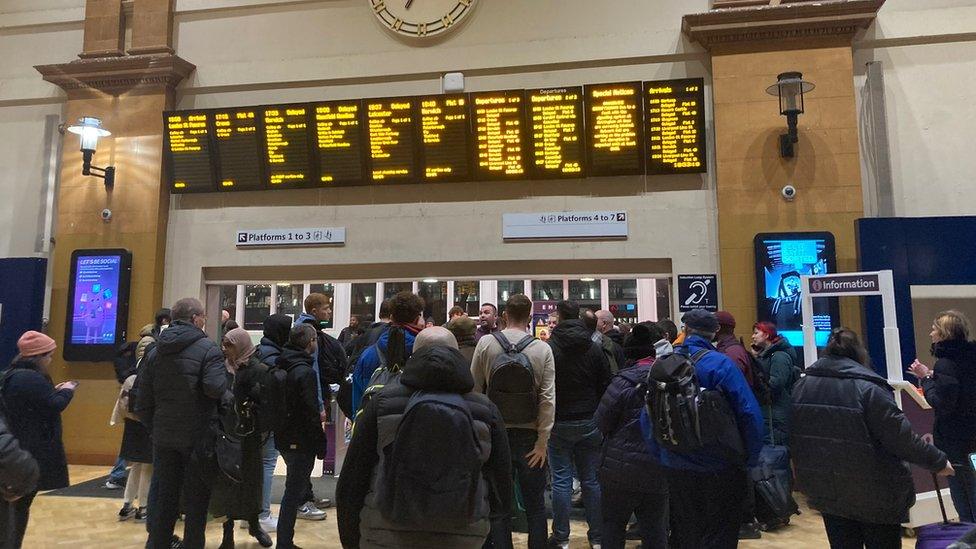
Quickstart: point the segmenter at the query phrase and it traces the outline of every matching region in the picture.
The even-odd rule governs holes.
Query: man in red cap
[[[715,346],[717,350],[730,358],[744,375],[750,388],[755,390],[755,378],[752,365],[752,358],[742,343],[735,335],[736,322],[734,316],[727,311],[718,311],[715,316],[719,323],[719,330],[716,335]]]

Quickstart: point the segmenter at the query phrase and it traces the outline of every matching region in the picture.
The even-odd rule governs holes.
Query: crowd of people
[[[105,487],[124,488],[119,521],[146,522],[148,548],[204,547],[208,517],[223,521],[222,549],[234,547],[235,520],[263,547],[294,548],[296,519],[323,520],[332,501],[315,497],[311,480],[315,460],[325,458],[332,396],[352,422],[350,439],[334,497],[342,547],[511,548],[515,524],[523,519],[530,549],[568,547],[576,485],[585,516],[590,547],[623,548],[628,535],[640,539],[643,547],[725,548],[789,522],[789,517],[771,515],[751,472],[774,455],[786,456],[795,473],[795,486],[821,515],[833,547],[900,548],[900,527],[916,496],[907,462],[949,478],[952,500],[963,521],[976,522],[976,479],[968,456],[976,451],[976,349],[966,317],[956,311],[941,312],[932,325],[933,367],[916,360],[909,368],[935,411],[934,445],[913,433],[886,380],[873,370],[857,334],[843,327],[832,331],[821,358],[805,369],[791,344],[770,322],[755,322],[748,345],[736,333],[736,320],[729,312],[690,311],[681,318],[682,330],[668,319],[622,327],[609,311],[590,311],[569,300],[558,302],[543,340],[534,336],[532,301],[525,295],[511,295],[502,309],[486,302],[475,319],[453,309],[444,327],[425,317],[422,297],[403,291],[381,304],[377,323],[354,317],[335,339],[321,327],[332,315],[330,297],[314,293],[305,298],[303,315],[269,315],[258,345],[247,331],[222,320],[219,343],[205,335],[206,315],[200,300],[186,297],[158,313],[136,341],[121,347],[115,369],[121,387],[110,421],[124,428],[119,458]],[[59,414],[70,404],[77,382],[52,383],[49,367],[57,345],[49,336],[29,331],[18,342],[19,355],[0,379],[0,512],[4,547],[21,547],[35,493],[69,485]],[[287,470],[278,518],[271,513],[272,478],[280,454]],[[180,516],[185,522],[181,538],[173,532]],[[545,492],[551,491],[551,529]]]

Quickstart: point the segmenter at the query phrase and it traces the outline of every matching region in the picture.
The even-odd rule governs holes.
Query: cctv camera
[[[792,185],[787,185],[782,188],[781,193],[783,198],[788,201],[791,201],[795,199],[797,193],[797,189]]]
[[[101,211],[101,217],[103,221],[108,222],[111,220],[112,216],[113,215],[111,210],[107,208]]]

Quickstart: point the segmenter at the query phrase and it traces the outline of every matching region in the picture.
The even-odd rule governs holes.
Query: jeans
[[[668,469],[667,473],[672,519],[672,547],[680,549],[734,549],[738,544],[738,536],[742,513],[741,501],[744,495],[746,472],[741,469],[730,469],[722,472],[706,473],[684,470]]]
[[[109,481],[118,484],[125,482],[127,477],[126,470],[126,461],[119,456],[114,466],[109,475]]]
[[[558,421],[554,424],[548,446],[550,467],[552,476],[553,532],[552,536],[555,542],[568,543],[570,532],[569,518],[571,503],[574,466],[581,483],[586,518],[589,529],[587,534],[590,544],[600,544],[602,537],[601,491],[597,476],[600,461],[603,438],[597,427],[595,420]]]
[[[602,536],[602,548],[607,549],[624,549],[626,542],[626,531],[631,515],[636,514],[643,548],[666,548],[668,543],[669,498],[667,493],[646,493],[633,491],[616,484],[603,484],[602,490],[603,529]]]
[[[948,477],[948,483],[953,504],[959,515],[960,522],[967,522],[971,523],[976,522],[976,475],[971,467],[958,467],[954,476]],[[953,463],[965,463],[961,460]]]
[[[275,447],[273,434],[270,434],[262,450],[263,473],[262,496],[261,518],[268,518],[272,515],[270,508],[273,476],[278,457],[278,453]]]
[[[282,549],[289,549],[293,547],[294,530],[299,506],[305,503],[304,498],[307,486],[315,461],[315,452],[294,452],[290,451],[281,453],[287,467],[285,488],[281,503],[277,528],[277,548]]]
[[[528,429],[508,429],[507,433],[511,451],[512,469],[518,480],[525,508],[528,526],[528,549],[544,549],[547,544],[547,521],[544,498],[546,476],[544,464],[536,468],[529,467],[526,456],[534,447],[538,436],[536,431]],[[505,518],[492,520],[491,531],[485,546],[497,549],[510,549],[512,545],[512,526],[511,515]]]
[[[823,520],[831,549],[898,549],[902,548],[901,535],[901,526],[897,524],[887,525],[866,523],[833,515],[823,514]]]
[[[21,547],[28,523],[30,508],[37,491],[25,495],[13,503],[0,498],[0,546],[4,549],[17,549]]]
[[[154,508],[150,516],[150,549],[168,549],[180,508],[181,493],[183,499],[185,515],[184,534],[183,544],[188,549],[203,549],[205,545],[205,531],[212,479],[216,473],[207,461],[199,459],[191,448],[166,448],[156,446],[154,450],[154,478],[158,480],[155,498],[149,506]]]

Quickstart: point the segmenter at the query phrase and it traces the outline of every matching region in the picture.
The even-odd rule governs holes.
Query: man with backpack
[[[404,291],[396,294],[391,300],[391,321],[388,327],[380,333],[375,343],[364,350],[354,369],[352,376],[352,409],[354,414],[359,411],[363,397],[375,370],[384,363],[395,368],[401,366],[412,352],[415,337],[423,328],[422,314],[425,306],[422,298],[410,292]]]
[[[471,392],[474,384],[469,367],[448,330],[432,328],[418,335],[417,350],[407,361],[401,374],[370,399],[359,416],[337,488],[339,534],[343,548],[394,547],[481,549],[493,521],[509,515],[511,504],[511,459],[503,421],[497,407],[484,395]]]
[[[743,375],[730,359],[717,351],[710,343],[720,328],[715,315],[704,310],[693,310],[683,315],[685,341],[675,349],[674,355],[662,357],[652,366],[648,380],[648,407],[641,415],[642,431],[665,469],[671,502],[672,538],[678,548],[684,549],[737,547],[742,512],[740,504],[746,487],[746,467],[755,465],[762,447],[763,421],[759,406]],[[678,402],[695,402],[696,406],[674,406]]]
[[[307,324],[301,323],[290,330],[289,339],[270,374],[269,383],[274,384],[283,395],[284,412],[276,415],[274,429],[276,446],[287,466],[286,480],[277,525],[277,545],[279,549],[294,548],[293,540],[295,523],[300,507],[305,502],[309,479],[316,457],[325,458],[326,438],[322,426],[318,396],[318,382],[313,367],[313,358],[318,350],[317,331]]]
[[[341,343],[333,337],[321,330],[321,324],[331,319],[332,315],[331,299],[326,295],[319,293],[311,293],[306,298],[304,302],[305,313],[301,314],[295,321],[296,325],[303,323],[309,325],[316,331],[318,352],[313,357],[313,368],[319,381],[318,397],[323,423],[326,419],[326,405],[331,395],[330,385],[339,383],[344,376],[346,367],[346,355]]]
[[[611,379],[610,366],[600,344],[593,341],[593,329],[587,327],[580,318],[579,304],[572,301],[560,301],[556,308],[558,323],[547,342],[552,349],[555,367],[556,406],[554,424],[549,442],[548,452],[552,478],[553,524],[550,546],[568,548],[570,529],[569,518],[574,470],[579,477],[589,530],[587,534],[590,545],[600,545],[602,534],[601,490],[597,477],[603,440],[594,416],[600,401]]]
[[[532,314],[532,302],[524,294],[515,294],[507,300],[503,314],[507,328],[479,340],[470,363],[475,393],[485,393],[499,409],[506,428],[513,468],[516,473],[524,502],[528,526],[528,549],[541,549],[547,545],[547,523],[544,499],[546,481],[545,468],[548,442],[554,421],[555,405],[555,365],[551,348],[528,332]],[[506,540],[510,543],[512,531],[511,516],[492,523],[491,538],[495,547],[507,547]]]

